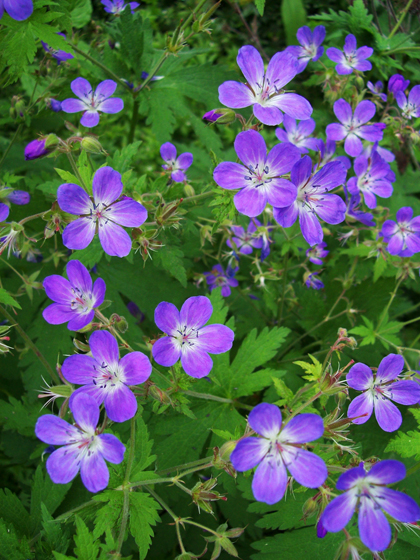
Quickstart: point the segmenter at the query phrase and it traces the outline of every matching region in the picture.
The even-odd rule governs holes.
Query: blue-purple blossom
[[[162,168],[171,173],[171,179],[175,182],[183,182],[187,180],[186,171],[192,164],[193,160],[193,154],[187,152],[180,154],[177,159],[177,149],[171,142],[167,142],[161,145],[160,152],[161,156],[165,163]]]
[[[112,256],[125,257],[130,253],[132,242],[130,236],[121,226],[133,228],[142,225],[147,217],[147,211],[142,205],[131,198],[122,195],[123,187],[120,174],[108,166],[98,169],[93,178],[93,199],[85,192],[83,188],[75,184],[67,183],[60,186],[57,192],[57,201],[62,211],[78,216],[76,220],[67,225],[63,232],[63,243],[68,249],[79,250],[86,248],[94,238],[95,234],[99,234],[99,239],[105,252]]]
[[[403,76],[399,74],[396,74],[390,77],[388,84],[388,91],[389,91],[395,95],[398,91],[405,91],[408,87],[410,83],[410,80],[406,80]]]
[[[214,123],[218,121],[223,115],[224,114],[220,113],[215,110],[212,110],[205,113],[202,118],[207,122]]]
[[[383,91],[383,82],[379,81],[377,81],[374,85],[371,81],[367,81],[367,88],[371,91],[373,95],[380,97],[380,99],[384,102],[388,101],[387,100],[387,96]]]
[[[30,194],[25,191],[17,190],[7,187],[3,187],[5,188],[0,189],[0,200],[6,200],[13,204],[20,205],[27,205],[30,201]]]
[[[227,81],[219,86],[219,99],[222,104],[230,108],[244,108],[253,105],[253,114],[260,122],[266,125],[276,125],[281,124],[283,117],[283,112],[296,119],[303,120],[308,119],[312,113],[312,108],[308,101],[303,97],[294,93],[287,93],[282,89],[294,78],[298,71],[298,60],[289,52],[278,52],[271,59],[266,70],[261,56],[255,47],[248,45],[239,49],[237,62],[247,82],[246,84],[234,81]]]
[[[397,380],[404,368],[404,360],[401,355],[390,354],[381,361],[375,376],[370,367],[362,363],[357,363],[351,367],[347,376],[347,384],[353,389],[363,392],[350,403],[347,414],[354,424],[365,424],[370,418],[373,411],[380,427],[387,432],[392,432],[398,429],[402,423],[402,416],[400,411],[391,401],[406,405],[416,404],[420,399],[420,385],[414,381],[408,380]]]
[[[94,318],[95,308],[99,307],[104,301],[106,286],[103,279],[97,278],[93,284],[92,279],[86,267],[79,260],[73,260],[67,264],[66,269],[68,280],[58,275],[52,275],[45,278],[43,283],[47,296],[55,302],[47,307],[43,312],[43,317],[48,323],[56,325],[68,322],[68,329],[77,331],[88,325]]]
[[[307,278],[305,282],[307,288],[310,288],[318,290],[322,289],[325,287],[323,282],[318,277],[319,272],[317,270],[316,272],[310,273]]]
[[[89,340],[89,344],[92,355],[75,354],[65,359],[62,366],[62,373],[65,379],[71,383],[81,385],[70,397],[70,407],[79,394],[87,394],[94,398],[98,405],[104,404],[105,410],[111,421],[118,422],[123,422],[135,416],[137,409],[137,400],[129,386],[134,386],[145,382],[151,374],[152,366],[147,356],[138,351],[128,353],[123,358],[119,359],[118,341],[108,331],[94,331]]]
[[[381,234],[384,238],[384,242],[388,243],[387,249],[390,254],[402,257],[410,257],[416,253],[420,252],[420,216],[413,218],[413,209],[409,207],[404,207],[399,209],[396,215],[396,222],[393,220],[386,220],[382,227]]]
[[[323,259],[330,253],[326,249],[327,245],[325,242],[321,242],[306,250],[306,255],[313,264],[319,265],[323,265]]]
[[[389,150],[380,146],[377,141],[373,145],[369,144],[364,147],[362,154],[363,155],[368,158],[372,156],[375,151],[380,155],[382,159],[389,163],[395,160],[395,156],[392,151]],[[391,182],[396,181],[394,177]]]
[[[391,179],[395,180],[395,175],[391,170],[389,164],[381,158],[378,152],[374,151],[372,157],[368,158],[362,155],[356,158],[354,162],[354,168],[356,176],[349,179],[347,185],[349,193],[353,195],[359,193],[363,194],[364,201],[369,209],[374,209],[377,205],[376,196],[383,198],[387,198],[391,197],[393,190]]]
[[[81,478],[84,485],[90,492],[99,492],[107,487],[109,480],[109,473],[105,460],[118,465],[123,461],[125,446],[112,434],[97,434],[97,427],[100,412],[99,407],[94,398],[87,394],[80,394],[72,400],[71,409],[76,425],[72,425],[60,418],[49,414],[41,416],[38,420],[35,427],[35,433],[38,438],[45,443],[57,446],[64,446],[55,450],[48,458],[46,464],[47,471],[53,482],[57,484],[65,484],[73,480],[80,470]]]
[[[233,235],[232,238],[227,239],[227,244],[230,248],[234,249],[240,253],[250,255],[253,251],[253,249],[261,249],[263,243],[260,235],[255,233],[262,224],[255,218],[250,220],[247,230],[245,231],[242,226],[233,226],[230,228]]]
[[[33,11],[33,0],[0,0],[0,20],[3,16],[4,12],[5,12],[13,19],[17,21],[22,21],[28,19],[32,15]]]
[[[316,488],[322,485],[327,477],[327,468],[323,460],[313,453],[302,448],[304,444],[322,437],[324,430],[322,418],[315,414],[301,414],[293,418],[282,428],[282,417],[279,408],[273,404],[261,403],[250,412],[248,419],[248,424],[260,437],[246,437],[238,441],[236,446],[230,457],[233,466],[239,473],[257,467],[252,483],[253,494],[256,500],[272,505],[281,500],[285,493],[288,480],[287,470],[300,485],[310,488]]]
[[[61,62],[72,59],[75,57],[71,54],[59,49],[54,49],[51,47],[46,43],[42,41],[41,42],[41,43],[44,49],[47,53],[51,54],[51,56],[57,60],[59,66]],[[66,39],[66,37],[64,33],[56,33],[65,39]]]
[[[296,186],[289,181],[280,177],[290,171],[295,163],[300,157],[300,152],[296,147],[289,144],[277,144],[267,155],[267,149],[263,136],[254,130],[248,130],[238,134],[234,143],[235,150],[242,164],[231,162],[223,162],[215,168],[213,178],[220,187],[231,190],[241,189],[234,197],[234,204],[239,212],[249,217],[255,217],[262,213],[268,203],[277,208],[287,207],[296,200]]]
[[[95,91],[86,79],[80,77],[71,82],[71,88],[73,92],[79,99],[72,98],[66,99],[60,103],[63,112],[70,113],[84,112],[80,122],[84,127],[91,128],[97,126],[99,122],[99,112],[110,114],[114,114],[120,112],[124,107],[124,103],[122,99],[118,98],[111,98],[117,87],[117,83],[112,80],[105,80],[98,85]]]
[[[59,112],[62,110],[61,103],[61,102],[55,99],[51,98],[49,102],[50,108],[55,112]]]
[[[344,190],[346,201],[347,208],[346,215],[362,223],[366,226],[371,227],[375,226],[373,215],[370,213],[360,209],[361,202],[361,197],[359,192],[349,195],[347,188],[344,185]]]
[[[42,139],[36,139],[32,141],[25,147],[24,154],[25,160],[32,160],[40,158],[46,156],[50,151],[46,146],[46,138]]]
[[[412,88],[408,95],[408,99],[403,91],[397,91],[395,95],[396,100],[398,105],[402,111],[402,116],[408,119],[416,118],[420,116],[420,84]]]
[[[231,287],[238,287],[238,280],[234,277],[239,267],[232,268],[229,264],[227,267],[225,272],[222,265],[218,264],[213,266],[212,270],[209,272],[205,272],[204,275],[206,277],[206,281],[211,293],[215,288],[221,287],[221,294],[224,298],[230,296],[231,292]]]
[[[209,374],[213,366],[212,360],[208,354],[221,354],[231,349],[234,338],[234,332],[229,328],[220,324],[205,325],[210,320],[213,310],[210,300],[204,296],[195,296],[187,299],[179,311],[172,303],[162,302],[158,305],[155,311],[155,323],[167,336],[159,339],[153,344],[152,353],[157,363],[166,367],[174,365],[179,359],[186,374],[195,378],[202,378]]]
[[[351,165],[350,159],[346,156],[335,156],[336,145],[336,141],[329,139],[325,142],[321,139],[317,139],[317,147],[320,153],[320,158],[321,160],[319,164],[317,164],[317,168],[320,168],[332,161],[338,161],[342,163],[346,170],[350,169]]]
[[[321,45],[325,38],[326,31],[324,26],[316,26],[313,31],[308,26],[304,26],[299,28],[296,35],[301,46],[291,46],[286,49],[286,52],[289,52],[297,58],[299,64],[298,69],[298,73],[302,72],[306,67],[309,61],[311,60],[315,62],[321,57],[324,51],[324,47]]]
[[[106,12],[116,15],[123,12],[127,6],[130,6],[131,13],[134,13],[134,9],[140,6],[140,3],[136,2],[128,2],[126,5],[125,0],[101,0],[101,4],[102,3]]]
[[[0,203],[0,222],[2,222],[6,220],[8,216],[10,211],[8,206],[5,204],[1,202]]]
[[[395,460],[385,460],[377,463],[367,472],[362,462],[356,467],[348,470],[339,476],[336,488],[345,492],[333,499],[328,505],[321,516],[320,523],[324,530],[330,532],[339,532],[349,523],[354,513],[358,511],[358,525],[361,542],[373,552],[380,552],[386,549],[391,541],[391,528],[383,510],[392,518],[403,523],[414,523],[420,519],[420,508],[412,498],[401,492],[386,487],[386,485],[395,483],[404,479],[406,475],[406,469],[403,463]]]
[[[373,48],[365,46],[357,49],[357,42],[355,36],[349,33],[346,37],[343,51],[333,47],[327,49],[326,54],[329,59],[337,63],[336,68],[336,72],[340,75],[344,75],[351,74],[355,70],[363,72],[372,69],[372,64],[367,60],[374,52]]]
[[[304,239],[312,246],[323,241],[323,233],[319,218],[330,224],[337,224],[343,222],[345,218],[346,206],[343,200],[337,195],[327,192],[345,183],[347,171],[339,161],[330,162],[312,175],[312,162],[309,156],[305,156],[293,166],[291,173],[291,181],[297,188],[298,193],[296,201],[287,208],[274,208],[274,219],[283,227],[289,227],[293,225],[298,217]]]
[[[372,119],[376,111],[376,107],[374,103],[368,100],[364,100],[358,104],[353,114],[351,106],[343,99],[339,99],[334,104],[333,109],[336,116],[341,124],[336,123],[330,124],[326,127],[327,138],[330,140],[340,141],[345,139],[344,148],[347,154],[353,157],[360,155],[363,149],[361,138],[371,142],[374,142],[382,140],[384,128],[387,126],[383,123],[377,123],[369,125],[364,124]]]
[[[280,142],[293,144],[298,148],[300,152],[304,154],[308,152],[308,150],[318,150],[318,139],[309,136],[314,132],[316,122],[312,118],[301,121],[297,124],[297,120],[285,114],[283,121],[284,130],[280,128],[276,129],[275,133]]]

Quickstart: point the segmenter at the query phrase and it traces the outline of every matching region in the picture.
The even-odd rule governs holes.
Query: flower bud
[[[74,346],[80,351],[84,353],[86,353],[90,351],[90,348],[88,344],[84,343],[76,338],[74,338],[73,341]]]
[[[15,107],[16,113],[16,117],[21,118],[25,117],[24,116],[25,110],[25,104],[24,100],[21,99],[16,103]]]
[[[361,89],[362,89],[366,86],[365,85],[363,78],[361,76],[357,76],[355,80],[357,86]]]
[[[59,138],[54,134],[50,134],[46,137],[45,144],[45,148],[50,152],[59,145]]]
[[[81,148],[87,152],[89,153],[96,154],[104,154],[106,153],[98,139],[97,139],[92,136],[86,136],[88,137],[84,137],[81,141]]]
[[[237,442],[235,441],[228,441],[224,443],[220,449],[220,458],[224,461],[228,461],[230,460],[230,456],[237,444]]]
[[[62,110],[61,107],[61,102],[52,98],[51,98],[49,102],[49,105],[51,109],[55,112],[59,112]]]
[[[187,182],[184,186],[184,192],[187,197],[193,196],[195,195],[195,191],[193,187],[189,184]]]
[[[217,108],[219,109],[214,109],[204,114],[202,118],[207,122],[213,124],[213,123],[224,124],[231,124],[236,120],[236,116],[235,112],[231,109],[221,108]]]
[[[127,321],[124,316],[120,316],[114,313],[115,314],[112,314],[110,318],[112,324],[113,323],[114,324],[119,332],[124,333],[127,331],[129,326]]]
[[[59,145],[59,140],[57,136],[52,133],[45,138],[40,139],[36,139],[30,142],[25,148],[24,152],[25,160],[32,160],[40,158],[46,156],[53,151]]]

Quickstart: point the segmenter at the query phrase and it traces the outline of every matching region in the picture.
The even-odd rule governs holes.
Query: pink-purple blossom
[[[311,60],[315,62],[321,57],[324,51],[324,47],[321,46],[325,38],[326,31],[324,26],[316,26],[312,31],[308,26],[304,26],[298,29],[296,36],[301,46],[291,46],[286,49],[286,52],[289,52],[297,58],[299,64],[298,69],[298,73],[302,72],[306,67],[309,61]]]
[[[275,133],[280,142],[293,144],[298,148],[300,152],[304,154],[308,152],[308,149],[314,151],[318,150],[318,139],[311,137],[311,135],[315,128],[315,122],[312,118],[298,122],[293,118],[285,114],[283,121],[284,130],[280,128],[276,129]]]
[[[420,116],[420,84],[412,88],[407,98],[404,92],[400,90],[395,93],[395,97],[398,105],[402,111],[402,116],[408,119],[416,118]]]
[[[370,81],[367,82],[367,87],[371,92],[374,96],[378,96],[383,102],[387,102],[387,96],[383,91],[383,82],[379,81],[378,81],[374,84]]]
[[[326,249],[327,245],[324,241],[311,247],[306,251],[306,255],[313,264],[319,265],[323,265],[323,259],[330,253]]]
[[[170,172],[172,181],[181,183],[187,180],[186,171],[192,164],[193,160],[193,154],[187,152],[180,154],[177,158],[177,149],[172,143],[166,142],[161,146],[160,151],[161,156],[165,163],[162,168]]]
[[[377,205],[376,196],[383,198],[390,198],[393,192],[392,181],[396,179],[388,163],[381,158],[377,151],[373,151],[372,157],[368,158],[363,155],[356,158],[354,162],[354,168],[356,176],[349,179],[347,185],[348,191],[353,195],[359,193],[363,194],[364,201],[369,209],[374,209]]]
[[[17,21],[22,21],[28,19],[32,15],[33,11],[33,0],[0,0],[0,19],[2,18],[5,12],[13,19]]]
[[[392,220],[386,220],[382,227],[381,234],[384,238],[384,242],[388,243],[387,249],[390,254],[402,257],[411,257],[416,253],[420,252],[420,216],[413,217],[413,209],[410,207],[402,207],[397,212],[396,217],[396,221]]]
[[[388,91],[389,91],[395,95],[398,91],[405,91],[408,87],[410,83],[410,80],[406,80],[403,76],[399,74],[396,74],[390,77],[388,84]]]
[[[318,290],[325,288],[324,284],[318,276],[320,272],[316,271],[308,275],[308,276],[305,282],[307,288],[310,288]]]
[[[233,235],[232,238],[228,238],[226,244],[231,248],[240,253],[250,255],[253,251],[253,249],[262,249],[263,242],[260,235],[256,234],[257,228],[261,226],[261,222],[255,218],[250,220],[246,231],[242,226],[233,226],[230,228]]]
[[[344,75],[351,74],[355,70],[363,72],[372,69],[372,64],[367,60],[374,52],[373,48],[365,46],[357,48],[357,42],[355,36],[351,34],[346,36],[343,51],[333,47],[327,49],[326,54],[329,59],[337,63],[336,68],[336,72],[340,75]]]
[[[222,266],[223,265],[218,264],[213,266],[212,270],[208,272],[204,272],[205,279],[211,293],[215,288],[221,287],[221,294],[224,298],[230,296],[232,287],[238,287],[238,281],[235,277],[238,267],[233,268],[229,265],[226,267],[226,273]]]

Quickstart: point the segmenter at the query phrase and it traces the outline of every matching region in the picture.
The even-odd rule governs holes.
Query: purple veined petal
[[[97,110],[106,114],[116,114],[124,109],[124,101],[120,98],[114,98],[110,99],[106,99],[97,106]]]
[[[273,88],[274,86],[278,89],[282,88],[287,84],[297,75],[298,65],[296,58],[289,52],[283,51],[275,54],[271,59],[267,67],[265,79]]]
[[[309,156],[305,156],[298,160],[297,162],[293,167],[291,171],[291,181],[297,186],[304,184],[310,176],[312,171],[312,161]]]
[[[276,222],[283,227],[291,227],[295,222],[298,216],[298,207],[296,203],[295,203],[290,206],[286,208],[273,208],[273,215]]]
[[[303,135],[308,136],[314,132],[316,124],[314,119],[310,118],[305,120],[300,121],[297,127],[298,132]]]
[[[282,418],[280,410],[276,405],[265,403],[261,403],[252,409],[248,417],[248,424],[258,434],[266,438],[276,438],[282,426]]]
[[[401,426],[402,422],[402,416],[399,410],[389,399],[384,396],[380,395],[375,395],[374,401],[374,405],[375,415],[379,425],[381,429],[387,432],[392,432],[397,430]]]
[[[270,126],[276,126],[282,123],[283,119],[283,114],[278,107],[274,106],[263,106],[256,102],[253,106],[253,113],[256,118],[263,124]]]
[[[357,481],[361,479],[366,477],[366,472],[363,463],[359,463],[358,467],[352,468],[341,474],[338,479],[336,485],[337,489],[342,491],[351,489],[352,487],[356,485]]]
[[[92,321],[94,317],[94,310],[88,310],[84,312],[77,312],[73,313],[73,317],[69,322],[67,326],[68,330],[78,331],[82,329],[88,325]]]
[[[230,457],[230,460],[235,470],[242,472],[249,470],[257,466],[263,459],[269,450],[270,442],[262,438],[250,437],[246,437],[246,438],[239,440]]]
[[[353,157],[356,157],[362,153],[363,147],[361,140],[353,133],[350,133],[345,140],[344,146],[345,152],[349,155]]]
[[[420,236],[415,234],[411,234],[406,237],[406,241],[407,249],[413,254],[420,252]]]
[[[299,214],[299,221],[302,234],[305,240],[308,244],[312,246],[318,243],[322,242],[323,237],[323,233],[322,228],[316,215],[312,212],[306,211],[306,207],[303,207]]]
[[[349,491],[335,498],[328,504],[321,517],[321,522],[324,528],[329,532],[337,532],[342,530],[350,521],[354,513],[357,502],[357,497],[355,492]]]
[[[71,98],[70,98],[63,100],[61,103],[61,110],[66,113],[70,114],[79,112],[84,111],[88,108],[87,107],[85,103],[79,99]]]
[[[377,463],[372,467],[367,475],[368,480],[374,484],[379,485],[384,485],[396,483],[404,479],[406,475],[406,467],[402,462],[395,460],[384,460]]]
[[[38,418],[35,428],[35,433],[38,438],[45,443],[52,445],[64,445],[80,438],[82,434],[79,430],[64,420],[54,415],[47,414]]]
[[[79,394],[74,397],[70,406],[75,422],[79,425],[82,430],[90,434],[94,434],[99,420],[99,413],[100,415],[99,407],[95,399],[90,394]]]
[[[43,282],[43,286],[46,292],[46,294],[52,301],[69,305],[73,298],[72,286],[71,286],[70,282],[61,276],[57,275],[52,275],[45,278]]]
[[[377,508],[374,501],[365,497],[361,502],[359,510],[358,523],[360,537],[362,541],[371,551],[378,552],[385,550],[391,542],[391,531],[390,526],[386,518],[381,509]]]
[[[366,60],[362,60],[364,61],[356,62],[354,65],[354,69],[359,71],[361,72],[370,71],[372,68],[372,63]]]
[[[385,237],[391,237],[397,233],[398,231],[398,226],[396,222],[392,220],[386,220],[382,226],[381,235]]]
[[[70,86],[73,93],[79,98],[84,99],[91,96],[93,90],[91,85],[86,79],[79,77],[71,82]]]
[[[91,492],[96,493],[106,488],[109,481],[109,472],[107,467],[105,461],[99,451],[94,451],[89,455],[85,455],[81,461],[80,470],[81,479],[85,487]]]
[[[127,385],[134,386],[145,382],[149,378],[152,371],[152,367],[148,357],[140,351],[136,351],[129,353],[122,358],[119,363],[119,369],[123,374],[124,378],[123,380]]]
[[[66,267],[66,272],[72,286],[80,289],[84,293],[89,294],[92,290],[92,280],[90,275],[86,267],[78,260],[74,260],[69,262]]]
[[[313,39],[312,33],[311,29],[307,26],[302,26],[304,27],[299,28],[296,34],[297,39],[299,43],[303,46],[309,47],[312,45]],[[323,39],[322,38],[319,44],[322,43]],[[325,27],[324,30],[325,32]],[[315,29],[314,32],[315,34]],[[324,36],[325,38],[325,33]]]
[[[387,488],[379,488],[375,494],[376,500],[384,510],[396,520],[405,523],[414,523],[420,519],[420,508],[414,499],[401,492]]]
[[[285,445],[287,446],[283,446],[282,457],[287,468],[297,482],[303,486],[310,488],[317,488],[321,486],[327,478],[328,474],[327,468],[323,460],[315,454],[306,450]]]
[[[326,126],[326,132],[328,140],[338,141],[342,140],[346,137],[347,133],[347,132],[344,126],[340,124],[336,123],[333,123]]]
[[[405,107],[407,103],[407,99],[403,91],[398,91],[394,94],[395,96],[395,98],[399,107],[404,110]]]
[[[77,250],[85,249],[91,242],[95,234],[96,225],[93,221],[86,217],[83,217],[75,220],[66,226],[63,232],[62,239],[65,246],[70,249]]]
[[[171,162],[176,160],[177,151],[175,146],[171,143],[169,142],[165,142],[167,143],[162,144],[160,150],[160,154],[163,160],[167,162]]]
[[[46,469],[52,481],[57,484],[66,484],[75,478],[79,470],[79,451],[78,444],[74,444],[59,448],[50,455],[46,463]]]
[[[362,363],[355,363],[350,369],[346,377],[347,384],[354,389],[363,391],[369,388],[373,385],[373,374],[371,369],[366,365]]]
[[[346,205],[342,199],[337,195],[332,194],[328,194],[323,197],[321,204],[321,197],[314,196],[313,199],[319,198],[320,202],[319,206],[316,209],[318,216],[327,223],[332,224],[338,224],[345,221]]]
[[[95,331],[91,336],[89,340],[89,344],[93,355],[96,361],[100,364],[105,363],[109,365],[112,369],[116,369],[118,367],[119,355],[118,343],[115,337],[106,331]]]
[[[96,109],[92,109],[85,112],[82,117],[80,121],[81,125],[82,125],[88,128],[92,128],[98,125],[99,121],[99,114],[97,110]]]
[[[372,414],[374,406],[374,399],[372,394],[369,390],[360,395],[355,398],[350,404],[347,413],[347,418],[354,418],[351,423],[358,424],[363,424],[367,422],[370,418]],[[359,416],[361,418],[355,418]]]
[[[266,456],[259,465],[254,475],[252,483],[252,488],[253,494],[256,500],[272,505],[281,500],[286,490],[287,482],[287,474],[286,469],[280,456],[276,453],[275,455]]]
[[[297,189],[295,185],[291,182],[285,179],[276,178],[271,181],[267,190],[267,199],[268,203],[277,208],[289,207],[292,203],[293,204],[297,197]]]
[[[249,173],[245,167],[237,163],[229,162],[223,162],[216,167],[213,174],[213,177],[215,181],[220,187],[231,190],[247,187],[248,183],[245,178]]]
[[[390,353],[387,357],[383,358],[378,367],[376,378],[380,383],[384,383],[392,380],[396,378],[403,371],[404,367],[404,359],[402,355]]]
[[[280,142],[290,143],[289,142],[289,140],[287,134],[283,129],[277,128],[275,132],[276,136]]]
[[[121,258],[126,256],[130,253],[132,245],[132,241],[128,233],[121,227],[110,221],[104,224],[100,224],[99,231],[99,238],[103,249],[109,256],[116,256]]]
[[[250,45],[247,45],[239,49],[237,57],[237,63],[248,83],[254,90],[258,87],[258,82],[261,86],[264,78],[264,64],[261,56],[256,48]]]
[[[300,120],[306,120],[311,116],[313,109],[309,102],[304,97],[294,93],[286,93],[275,96],[272,101],[278,108],[291,117]]]
[[[365,46],[364,46],[357,49],[356,54],[356,58],[360,60],[369,58],[373,54],[374,50],[373,48]],[[382,90],[383,84],[383,83],[379,81],[375,84],[378,85]]]
[[[344,125],[348,125],[352,122],[353,115],[351,107],[349,103],[343,99],[338,99],[334,104],[333,109],[334,113],[340,122]],[[334,138],[330,137],[333,139],[336,139]]]
[[[392,255],[399,255],[403,249],[404,244],[404,240],[403,236],[400,231],[397,234],[393,235],[391,239],[388,244],[387,251]]]
[[[286,114],[283,120],[283,125],[285,129],[286,129],[288,133],[295,133],[297,129],[297,122],[294,118],[287,115]]]
[[[88,355],[76,354],[66,358],[63,363],[62,368],[62,372],[65,379],[71,383],[76,384],[88,384],[92,383],[92,379],[96,374],[95,366],[97,365],[95,359]]]
[[[325,47],[321,46],[319,47],[318,48],[315,57],[312,58],[313,62],[315,62],[319,60],[322,56],[324,52],[324,48]]]
[[[167,302],[161,302],[155,309],[154,319],[156,324],[160,330],[167,334],[175,334],[180,325],[180,315],[178,310],[174,304]]]
[[[98,407],[102,404],[104,399],[105,393],[102,388],[99,387],[92,383],[82,386],[77,389],[72,393],[70,397],[69,402],[70,409],[75,398],[81,395],[86,395],[94,399]]]
[[[2,203],[0,203],[0,222],[2,222],[6,220],[8,216],[10,211],[8,206],[6,204]]]
[[[53,303],[46,308],[43,312],[43,318],[50,324],[57,325],[65,323],[69,321],[74,317],[74,313],[71,309],[69,304],[65,304]]]
[[[410,207],[401,207],[397,212],[396,216],[397,222],[410,222],[413,216],[413,209]]]
[[[314,185],[321,186],[326,190],[331,190],[338,186],[340,186],[344,184],[346,178],[347,172],[341,162],[336,161],[332,161],[323,166],[321,170],[317,172],[313,178],[310,182],[310,185]]]
[[[113,422],[124,422],[134,417],[137,410],[137,401],[132,391],[124,384],[120,384],[111,392],[106,392],[104,402],[105,409],[108,416]]]
[[[372,142],[381,141],[383,137],[383,131],[387,126],[383,123],[376,123],[374,124],[361,126],[358,130],[358,135],[362,138],[368,141]]]
[[[420,104],[420,86],[416,84],[411,90],[408,97],[408,101],[415,106],[419,106]]]
[[[316,414],[304,413],[305,414],[300,414],[288,422],[282,430],[280,438],[282,442],[291,443],[305,443],[313,441],[321,437],[324,432],[324,426],[322,418]]]
[[[316,26],[313,31],[313,44],[317,45],[321,45],[325,38],[326,34],[326,30],[324,26]]]
[[[197,343],[201,349],[212,354],[218,354],[226,352],[230,350],[232,346],[234,338],[234,332],[228,327],[218,324],[210,325],[200,329],[199,336]]]
[[[210,372],[213,366],[213,362],[208,353],[202,350],[199,346],[195,345],[191,347],[183,347],[181,350],[181,364],[186,374],[197,379],[207,376]]]
[[[4,8],[10,17],[17,21],[22,21],[28,19],[32,15],[33,11],[33,0],[3,0],[2,5],[4,4]]]
[[[97,87],[95,91],[95,97],[96,99],[101,98],[107,98],[113,95],[117,87],[117,83],[112,80],[109,79],[102,81]]]
[[[171,174],[171,179],[175,182],[181,183],[187,180],[187,177],[184,171],[180,170],[176,170],[178,171],[173,171]]]
[[[357,176],[359,176],[363,174],[367,171],[369,163],[369,162],[368,158],[363,155],[357,157],[354,162],[354,170]]]
[[[346,54],[346,55],[350,55],[356,50],[357,46],[357,42],[355,36],[352,34],[350,34],[346,36],[344,45],[343,49]]]
[[[75,215],[89,214],[92,207],[92,203],[86,192],[79,185],[66,183],[60,186],[57,191],[57,201],[61,209],[65,212]]]
[[[255,103],[255,97],[251,90],[244,84],[236,81],[226,81],[218,87],[219,100],[222,104],[230,108],[245,108]]]
[[[94,176],[92,185],[94,200],[97,205],[102,203],[107,206],[119,198],[123,190],[123,186],[120,173],[114,170],[108,165],[97,170]]]
[[[375,114],[376,110],[376,106],[373,102],[368,100],[364,100],[358,104],[355,110],[354,115],[354,120],[359,122],[359,124],[363,124],[367,122],[372,119]]]
[[[190,328],[194,328],[196,329],[202,327],[211,317],[213,310],[210,300],[204,296],[194,296],[187,299],[182,306],[180,312],[180,321],[181,325],[186,325]]]
[[[152,354],[155,361],[159,364],[163,366],[168,367],[174,365],[178,361],[181,356],[181,352],[180,348],[176,343],[172,337],[164,337],[157,340],[153,345],[152,350]]]
[[[234,197],[234,205],[239,212],[249,217],[255,217],[261,214],[265,209],[267,202],[267,197],[266,193],[255,187],[249,187],[247,186],[237,193]]]
[[[300,152],[295,146],[288,143],[287,145],[283,144],[278,144],[271,149],[266,159],[266,164],[269,169],[270,176],[281,175],[290,172],[295,163],[300,160]]]
[[[114,464],[119,464],[123,461],[125,450],[125,446],[121,443],[117,437],[111,434],[102,434],[97,436],[97,437],[101,444],[100,448],[100,452],[103,457],[108,461]]]
[[[186,170],[192,165],[193,161],[193,154],[191,153],[185,152],[179,156],[177,161],[180,168],[185,171]]]
[[[105,281],[101,278],[97,278],[94,283],[93,287],[92,296],[93,294],[93,299],[92,303],[93,307],[97,307],[101,305],[103,303],[105,295],[106,290],[106,286]]]
[[[385,386],[382,389],[385,396],[399,404],[408,405],[412,405],[417,404],[420,400],[420,386],[417,382],[409,380],[401,380]]]
[[[235,150],[239,158],[245,166],[252,166],[253,168],[259,163],[264,164],[266,159],[267,151],[266,144],[261,134],[253,130],[247,130],[249,131],[242,132],[238,134],[235,140],[234,145]]]
[[[106,217],[110,219],[119,225],[126,227],[138,227],[142,225],[147,218],[147,210],[138,202],[128,197],[126,197],[121,200],[111,205],[106,212]]]
[[[344,55],[342,51],[337,48],[333,47],[327,49],[326,54],[327,57],[334,62],[339,63],[340,63],[346,60]]]
[[[232,226],[231,231],[232,229],[233,234],[238,238],[241,238],[245,236],[245,231],[243,227],[239,226]],[[256,230],[255,229],[251,232],[249,228],[248,227],[248,232],[251,233],[252,233]],[[250,226],[252,223],[253,222],[250,222]]]

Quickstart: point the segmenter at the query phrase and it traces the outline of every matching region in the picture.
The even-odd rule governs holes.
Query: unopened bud
[[[222,108],[217,108],[219,109],[214,109],[208,112],[203,115],[203,120],[209,123],[215,123],[224,125],[233,123],[236,119],[236,115],[234,111],[230,109]]]
[[[315,497],[310,497],[304,504],[302,509],[305,518],[310,517],[315,513],[317,512],[319,508],[318,502]]]
[[[220,455],[221,459],[225,461],[229,461],[230,460],[230,456],[237,444],[237,442],[235,441],[228,441],[224,443],[220,449]]]
[[[45,148],[50,152],[56,147],[58,146],[59,142],[59,138],[54,134],[50,134],[46,137],[45,142]]]
[[[193,196],[195,195],[195,191],[193,187],[188,183],[187,182],[184,186],[184,192],[187,197]]]
[[[234,538],[238,537],[242,535],[245,529],[243,528],[234,528],[227,531],[225,531],[225,536],[227,536],[229,538]]]
[[[361,89],[362,89],[366,86],[365,85],[363,78],[361,76],[357,76],[355,81],[357,86]]]
[[[73,341],[74,346],[80,351],[84,353],[86,353],[90,351],[90,348],[88,344],[84,343],[76,338],[74,338]]]
[[[103,154],[106,152],[105,151],[102,146],[98,139],[97,139],[92,136],[88,136],[83,138],[80,145],[83,150],[89,153],[98,154]]]
[[[118,314],[115,314],[111,315],[111,322],[113,322],[119,332],[124,333],[127,331],[129,326],[127,320],[122,316],[116,315]]]

